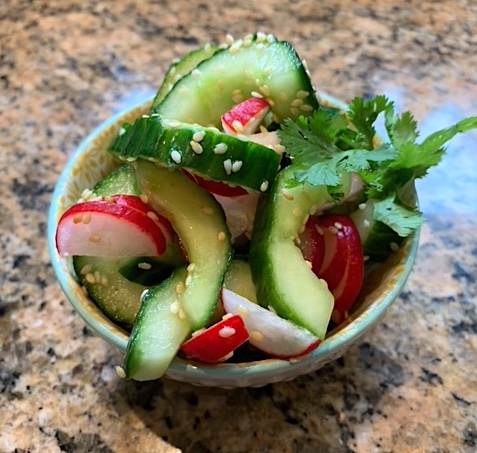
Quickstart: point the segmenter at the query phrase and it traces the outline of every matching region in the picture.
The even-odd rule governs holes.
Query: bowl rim
[[[418,251],[420,232],[418,228],[408,240],[408,248],[402,271],[397,277],[396,284],[379,300],[373,303],[372,309],[359,312],[345,326],[340,326],[339,334],[334,334],[332,330],[318,348],[299,360],[287,360],[272,358],[248,362],[214,364],[214,365],[201,364],[176,357],[165,374],[177,380],[196,382],[213,381],[213,385],[227,384],[242,378],[259,377],[268,382],[274,382],[270,378],[278,372],[288,370],[292,367],[311,370],[314,363],[324,364],[342,355],[345,350],[379,321],[402,290],[411,272]],[[80,287],[72,273],[67,271],[66,259],[59,256],[56,249],[55,238],[60,206],[59,202],[71,173],[79,158],[89,147],[96,136],[117,123],[127,114],[146,105],[153,98],[148,98],[114,115],[97,126],[80,144],[71,156],[62,171],[54,189],[48,214],[47,240],[51,263],[60,286],[65,295],[75,310],[95,333],[104,340],[122,351],[126,349],[128,334],[110,320],[90,300],[88,305],[74,295]],[[319,98],[346,110],[347,104],[325,93],[319,92]]]

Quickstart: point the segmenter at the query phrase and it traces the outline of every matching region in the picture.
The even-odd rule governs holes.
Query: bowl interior
[[[403,246],[386,261],[375,266],[367,273],[362,292],[349,317],[344,323],[329,332],[324,342],[307,357],[299,361],[268,359],[253,362],[222,364],[210,366],[187,361],[180,358],[176,358],[165,375],[174,379],[200,385],[232,387],[258,386],[291,379],[301,374],[313,371],[344,354],[351,344],[360,338],[383,317],[392,302],[400,293],[411,270],[417,251],[419,236],[418,231],[404,242]],[[55,244],[56,225],[62,213],[79,199],[84,189],[91,188],[108,174],[118,165],[107,152],[108,147],[124,122],[130,123],[149,111],[151,100],[147,100],[102,124],[87,137],[71,158],[62,173],[53,193],[48,222],[48,243],[52,264],[61,287],[70,302],[86,323],[101,337],[112,345],[124,351],[128,340],[128,333],[110,321],[88,297],[75,277],[70,260],[59,257]],[[322,102],[345,108],[344,104],[325,94],[320,94]]]

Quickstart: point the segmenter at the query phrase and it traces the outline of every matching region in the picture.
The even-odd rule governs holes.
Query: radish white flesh
[[[145,214],[127,206],[106,201],[92,201],[74,205],[65,212],[60,219],[56,233],[56,242],[58,253],[62,256],[71,256],[75,255],[112,257],[117,256],[158,256],[163,254],[167,246],[163,232],[155,222]]]
[[[290,358],[302,356],[310,352],[320,345],[320,339],[305,329],[287,320],[280,317],[273,312],[268,310],[229,290],[222,288],[222,303],[226,313],[237,314],[242,317],[250,337],[249,342],[255,347],[271,356],[279,358]]]

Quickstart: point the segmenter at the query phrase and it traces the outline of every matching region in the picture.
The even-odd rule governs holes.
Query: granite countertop
[[[237,38],[259,30],[291,41],[308,64],[316,87],[348,102],[353,97],[385,93],[395,101],[398,110],[412,110],[424,135],[477,112],[477,4],[471,0],[413,1],[326,0],[220,2],[220,6],[185,0],[155,2],[72,0],[61,2],[6,0],[0,4],[0,229],[1,245],[0,286],[0,453],[40,452],[305,452],[341,452],[468,453],[477,451],[477,284],[477,180],[475,174],[476,133],[454,138],[442,163],[419,184],[421,206],[428,221],[423,228],[417,262],[405,290],[376,329],[340,359],[315,372],[287,382],[256,389],[228,390],[196,387],[168,380],[142,384],[120,380],[113,369],[121,355],[93,334],[68,303],[56,281],[46,248],[46,218],[52,191],[62,168],[81,140],[103,120],[139,100],[154,94],[171,59],[210,41],[223,42],[227,32]]]

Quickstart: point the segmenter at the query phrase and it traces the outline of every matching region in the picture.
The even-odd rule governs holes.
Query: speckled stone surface
[[[210,3],[180,0],[155,2],[113,1],[2,1],[0,7],[0,453],[27,452],[186,452],[469,453],[477,451],[477,224],[476,133],[454,139],[443,162],[419,186],[422,207],[427,219],[414,271],[404,291],[377,328],[339,360],[294,381],[255,389],[225,390],[193,387],[168,380],[143,384],[121,381],[113,371],[121,356],[86,328],[64,297],[54,277],[46,247],[46,217],[52,190],[63,166],[82,139],[103,120],[127,106],[154,93],[171,59],[209,41],[223,41],[227,31],[237,38],[258,30],[292,41],[302,58],[306,59],[317,87],[341,99],[384,93],[394,99],[399,110],[412,110],[420,122],[423,135],[467,116],[477,114],[477,4],[472,0],[442,1],[299,0],[288,2],[273,0]]]

